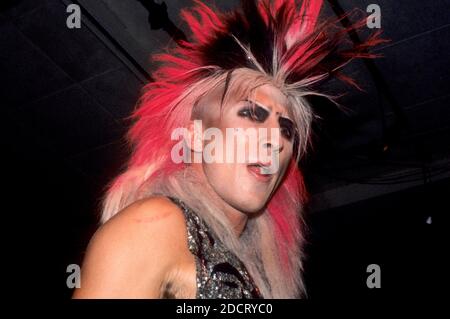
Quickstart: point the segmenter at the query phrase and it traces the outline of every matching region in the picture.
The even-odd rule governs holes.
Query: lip
[[[268,182],[272,179],[273,175],[273,174],[260,174],[261,166],[253,164],[254,165],[250,164],[248,166],[247,164],[247,169],[251,175],[257,179],[258,181],[267,183]]]

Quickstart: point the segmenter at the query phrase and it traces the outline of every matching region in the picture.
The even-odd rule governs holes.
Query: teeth
[[[262,168],[261,166],[260,172],[261,174],[265,174],[266,175],[271,174],[270,168],[265,166],[263,166]]]
[[[250,164],[247,166],[259,168],[259,173],[265,175],[270,175],[274,173],[273,171],[272,173],[270,166],[264,166],[258,163],[252,163],[254,164]]]

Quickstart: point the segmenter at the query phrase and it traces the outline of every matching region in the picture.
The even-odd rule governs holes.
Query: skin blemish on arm
[[[137,223],[154,223],[164,219],[172,215],[173,211],[172,211],[168,209],[161,212],[156,213],[158,214],[153,214],[149,216],[139,217],[133,218],[133,221]]]

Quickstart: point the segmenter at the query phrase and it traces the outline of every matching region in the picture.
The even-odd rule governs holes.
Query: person
[[[362,23],[343,29],[337,27],[339,20],[318,20],[323,1],[265,0],[247,0],[231,12],[220,12],[196,0],[194,8],[182,10],[182,16],[192,32],[190,40],[155,57],[163,64],[153,73],[154,81],[146,85],[133,116],[135,121],[128,134],[133,150],[126,168],[113,182],[105,197],[101,225],[88,246],[81,274],[80,288],[75,289],[73,298],[298,298],[306,295],[302,274],[304,236],[302,214],[308,196],[298,162],[309,148],[312,122],[316,116],[308,99],[312,95],[334,99],[319,90],[320,84],[334,76],[356,86],[352,79],[340,73],[341,68],[355,58],[374,58],[368,49],[381,42],[378,31],[359,44],[348,46],[347,31],[360,28]],[[234,142],[230,148],[223,147],[230,133]]]

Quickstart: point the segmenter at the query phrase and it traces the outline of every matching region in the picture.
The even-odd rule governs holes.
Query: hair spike
[[[195,0],[195,6],[190,9],[182,9],[181,14],[191,31],[191,40],[179,41],[181,45],[153,58],[163,64],[153,72],[154,82],[145,85],[138,107],[131,117],[136,121],[127,136],[134,148],[126,170],[114,180],[105,197],[102,218],[103,223],[133,201],[158,193],[179,197],[199,212],[218,233],[225,245],[243,260],[266,298],[295,298],[304,293],[301,274],[303,237],[301,215],[307,196],[302,175],[297,165],[300,154],[305,151],[310,141],[311,124],[314,114],[305,97],[309,95],[325,96],[333,101],[333,97],[317,90],[318,85],[333,76],[357,87],[355,81],[342,73],[342,67],[355,58],[373,58],[377,56],[368,52],[370,48],[383,42],[378,31],[361,43],[348,47],[348,33],[363,27],[362,21],[346,28],[338,27],[339,19],[318,21],[323,0],[242,0],[240,7],[231,12],[219,12],[199,0]],[[186,127],[199,100],[218,85],[226,83],[226,89],[221,99],[224,104],[232,87],[237,93],[252,91],[254,81],[258,83],[272,83],[287,95],[296,122],[299,148],[297,157],[293,158],[282,182],[269,201],[266,213],[250,220],[244,238],[239,239],[229,232],[227,221],[217,214],[218,208],[205,194],[203,186],[188,178],[189,167],[182,163],[176,164],[170,159],[171,150],[175,143],[171,138],[171,132],[178,127]]]

